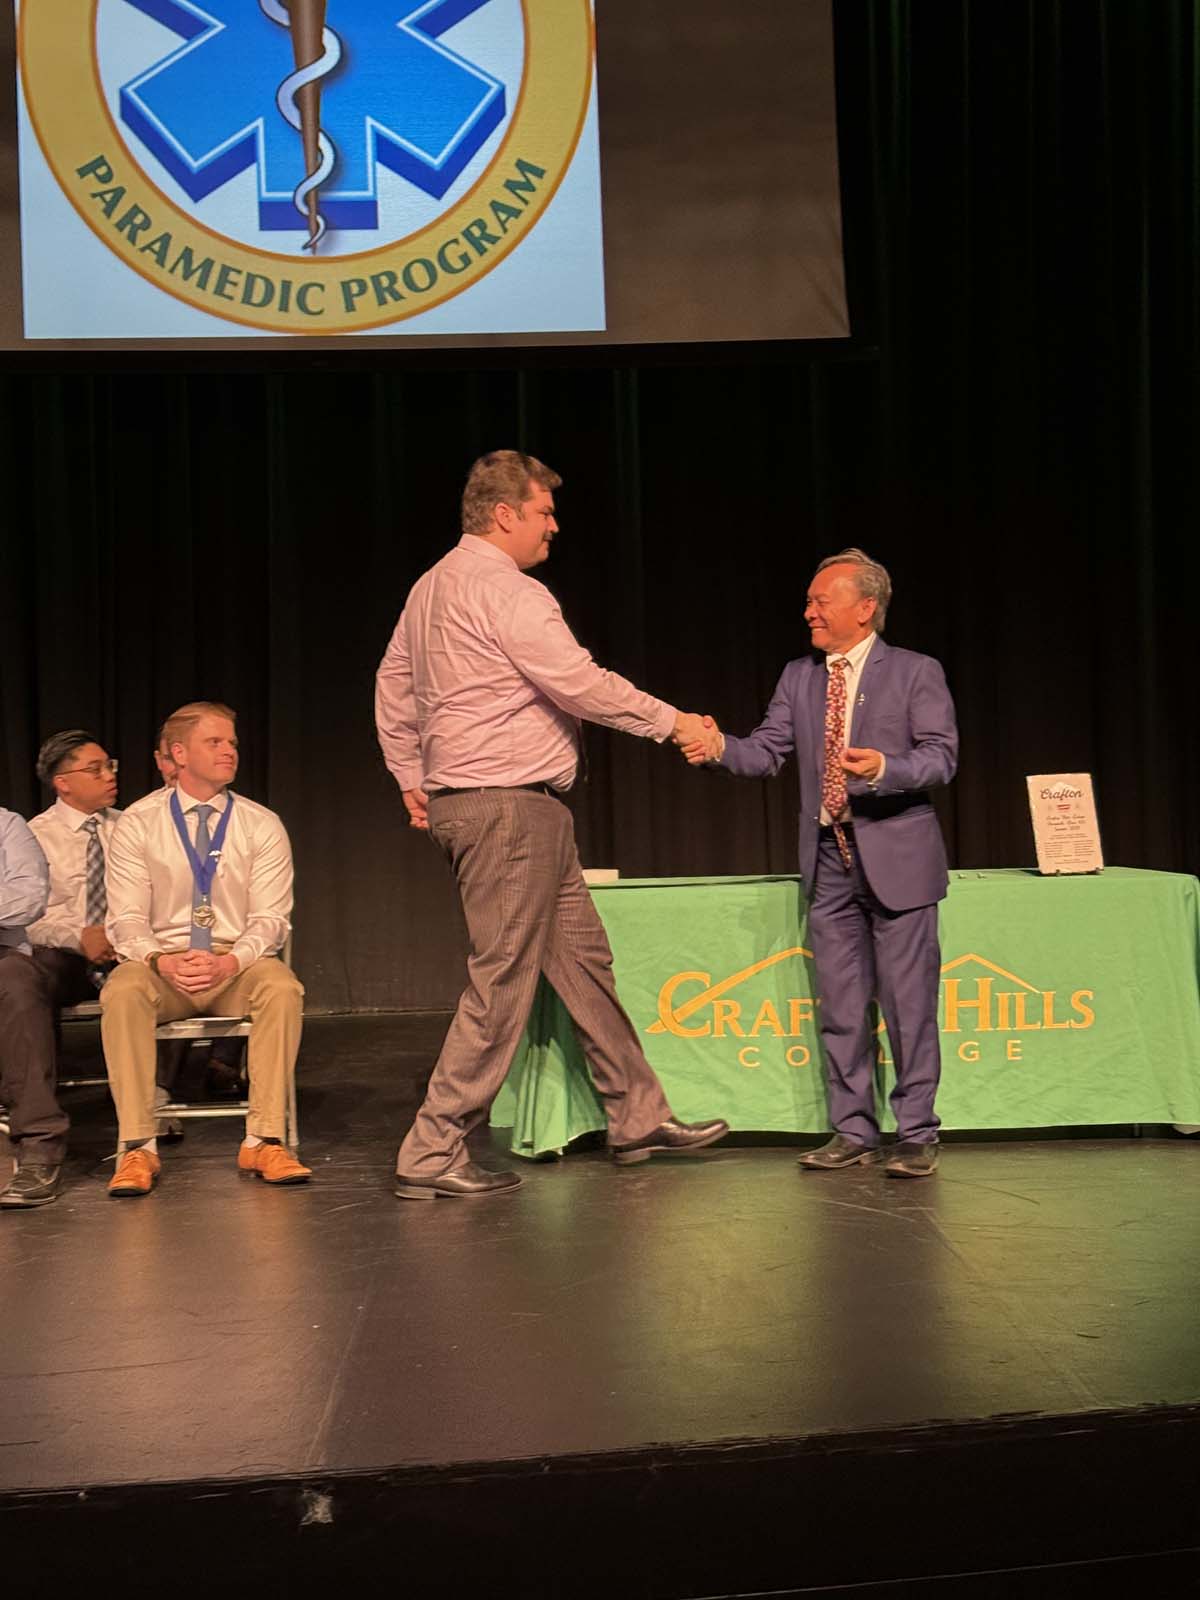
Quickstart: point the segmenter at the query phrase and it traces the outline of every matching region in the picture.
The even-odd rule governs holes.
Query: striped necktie
[[[104,877],[105,860],[103,847],[99,837],[99,819],[94,815],[88,817],[81,826],[88,836],[86,852],[85,875],[86,888],[85,923],[88,927],[103,926],[107,912],[107,900]]]

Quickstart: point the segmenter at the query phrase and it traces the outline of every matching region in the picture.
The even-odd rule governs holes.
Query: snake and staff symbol
[[[335,161],[335,147],[320,126],[321,81],[335,69],[342,56],[341,40],[325,23],[327,0],[258,0],[261,11],[271,20],[290,31],[297,70],[281,81],[276,94],[276,105],[287,123],[301,135],[306,175],[292,195],[297,210],[307,223],[309,235],[303,248],[314,251],[328,228],[318,208],[319,189],[331,174]]]

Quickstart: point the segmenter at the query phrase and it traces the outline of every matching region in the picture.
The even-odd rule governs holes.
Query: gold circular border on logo
[[[327,336],[391,325],[422,313],[471,288],[514,251],[544,213],[571,165],[590,103],[594,57],[594,32],[590,0],[521,0],[526,42],[524,71],[517,103],[498,151],[472,188],[434,221],[414,233],[375,249],[326,259],[257,250],[225,237],[189,216],[154,183],[136,161],[111,114],[100,83],[93,44],[99,0],[24,0],[19,17],[18,56],[26,108],[47,162],[65,195],[95,235],[141,277],[172,297],[219,318],[274,333]],[[123,188],[122,210],[137,203],[151,216],[154,234],[171,233],[174,254],[188,246],[197,259],[213,258],[214,269],[292,281],[294,297],[300,284],[320,284],[324,314],[314,317],[272,308],[247,309],[150,268],[137,247],[89,198],[97,179],[79,180],[77,170],[103,155],[114,175],[104,188]],[[445,273],[408,308],[359,315],[344,312],[332,299],[343,281],[433,258],[479,216],[492,197],[511,203],[512,194],[488,191],[515,173],[518,159],[545,169],[545,183],[522,212],[520,226],[455,276]]]

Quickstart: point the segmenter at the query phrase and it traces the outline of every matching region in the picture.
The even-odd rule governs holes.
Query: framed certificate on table
[[[1027,776],[1027,786],[1036,851],[1038,871],[1044,875],[1055,875],[1100,872],[1104,866],[1091,775],[1086,773]]]

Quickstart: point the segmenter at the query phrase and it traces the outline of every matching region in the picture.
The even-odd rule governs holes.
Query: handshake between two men
[[[714,718],[707,715],[680,712],[677,717],[672,739],[690,765],[696,766],[719,761],[724,752],[725,738]],[[840,765],[847,776],[864,778],[868,783],[877,778],[884,764],[882,753],[872,748],[845,747],[841,752]]]
[[[831,1141],[800,1159],[807,1169],[831,1169],[879,1160],[875,1041],[870,1010],[877,967],[895,1037],[918,1042],[898,1063],[894,1105],[900,1138],[886,1163],[889,1176],[924,1176],[935,1170],[938,988],[937,903],[946,894],[945,852],[925,788],[952,777],[957,746],[952,704],[938,663],[881,642],[892,585],[884,568],[856,548],[822,561],[806,596],[803,615],[816,653],[787,663],[763,722],[745,739],[725,738],[713,717],[679,711],[597,664],[571,633],[550,590],[529,575],[547,559],[558,532],[554,496],[560,476],[522,451],[491,451],[473,464],[462,497],[462,539],[414,585],[376,676],[379,739],[414,828],[430,831],[454,870],[471,944],[470,979],[415,1119],[397,1156],[397,1196],[410,1200],[499,1193],[520,1186],[517,1173],[484,1170],[469,1157],[465,1134],[484,1118],[510,1067],[540,974],[558,988],[586,1039],[595,1087],[606,1105],[610,1148],[618,1165],[706,1148],[729,1131],[722,1118],[690,1125],[677,1120],[615,991],[611,948],[580,870],[570,812],[549,801],[569,789],[578,763],[577,723],[583,719],[657,741],[668,733],[691,766],[715,763],[744,776],[768,777],[796,753],[802,798],[799,843],[829,1058]],[[882,873],[873,888],[852,833],[851,782],[874,786],[887,777],[906,799],[893,818],[880,817]],[[858,680],[870,655],[873,697],[895,729],[919,716],[923,736],[897,743],[893,755],[850,745]],[[887,845],[897,825],[908,831],[902,851]]]

